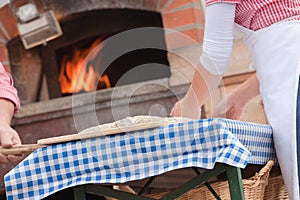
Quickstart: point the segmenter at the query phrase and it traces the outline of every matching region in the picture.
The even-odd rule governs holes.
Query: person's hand
[[[224,99],[213,109],[212,116],[210,117],[220,117],[238,120],[239,119],[240,119],[243,112],[243,110],[246,104],[252,99],[258,95],[259,95],[259,82],[256,76],[256,74],[253,74],[253,75],[241,84],[236,88]]]
[[[183,98],[175,103],[170,113],[170,116],[175,117],[185,117],[193,119],[200,119],[201,115],[201,106],[195,103],[188,103],[186,98]]]
[[[244,107],[247,102],[247,101],[238,94],[234,92],[233,92],[224,99],[221,101],[219,103],[213,111],[211,117],[219,117],[232,119],[236,120],[240,119],[243,112]]]
[[[0,128],[0,138],[1,146],[5,148],[10,148],[15,145],[21,145],[21,141],[18,134],[14,129],[9,126],[5,126],[1,125]],[[0,153],[0,162],[5,163],[10,162],[14,162],[19,161],[22,157],[22,155],[5,155]]]
[[[170,116],[174,117],[178,117],[182,116],[182,114],[181,105],[179,104],[181,104],[180,101],[177,101],[174,105],[172,109],[171,108]]]

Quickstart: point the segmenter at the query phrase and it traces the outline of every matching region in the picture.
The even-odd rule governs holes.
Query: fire
[[[97,73],[91,65],[87,66],[87,62],[85,60],[87,57],[96,46],[99,45],[102,40],[103,39],[99,38],[87,49],[82,50],[78,48],[74,48],[72,57],[71,59],[65,55],[62,60],[60,68],[59,80],[61,87],[61,91],[63,94],[70,93],[77,93],[83,91],[89,92],[97,90],[98,83],[104,84],[106,88],[111,87],[109,79],[107,75],[101,76]]]

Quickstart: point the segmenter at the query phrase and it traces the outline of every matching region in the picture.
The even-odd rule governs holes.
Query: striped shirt
[[[15,104],[15,112],[17,112],[18,111],[20,107],[20,103],[17,92],[16,88],[13,85],[13,80],[11,76],[8,72],[6,72],[2,64],[0,62],[0,98],[9,100]]]
[[[206,0],[206,6],[216,3],[224,2],[225,3],[237,3],[236,7],[235,18],[236,23],[247,28],[255,31],[269,26],[277,22],[290,18],[289,20],[300,20],[300,0],[250,0],[252,1],[246,0]]]

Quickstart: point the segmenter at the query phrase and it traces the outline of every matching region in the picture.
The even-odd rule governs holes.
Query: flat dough
[[[144,115],[139,115],[137,116],[129,117],[110,123],[99,125],[85,129],[79,132],[79,134],[84,134],[98,132],[103,132],[107,130],[116,129],[120,129],[120,130],[135,126],[139,126],[143,127],[145,125],[161,126],[171,124],[179,123],[188,121],[192,121],[193,119],[181,117],[163,117]]]

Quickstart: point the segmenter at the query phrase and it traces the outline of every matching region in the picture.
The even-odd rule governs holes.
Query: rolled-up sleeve
[[[11,75],[7,72],[5,70],[2,64],[0,62],[0,98],[6,99],[9,100],[14,103],[15,107],[15,113],[17,113],[19,111],[20,107],[20,102],[16,88],[14,87],[14,83]]]
[[[206,9],[205,28],[203,42],[203,50],[200,58],[200,62],[205,69],[212,74],[217,75],[223,75],[227,69],[229,62],[232,50],[233,42],[233,30],[234,24],[235,10],[236,4],[221,3],[209,5]]]

